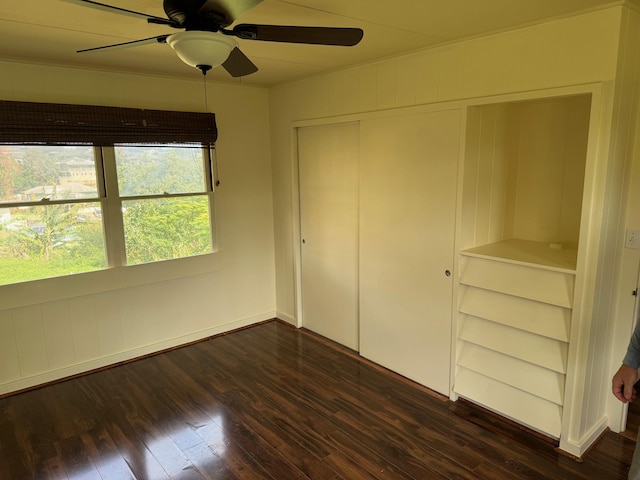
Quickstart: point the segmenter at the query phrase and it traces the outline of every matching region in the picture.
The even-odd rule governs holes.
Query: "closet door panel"
[[[456,194],[459,152],[460,114],[457,110],[406,115],[361,121],[360,198],[360,353],[373,361],[444,394],[449,395],[449,378],[452,308],[452,279],[444,273],[453,268]]]
[[[302,323],[304,327],[350,348],[358,350],[358,165],[359,131],[358,123],[337,124],[306,127],[298,129],[298,148],[301,224],[301,235]]]

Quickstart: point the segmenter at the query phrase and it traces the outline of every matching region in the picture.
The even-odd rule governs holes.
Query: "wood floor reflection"
[[[354,354],[308,333],[273,321],[162,354],[0,400],[0,480],[43,479],[261,479],[286,480],[308,479],[345,480],[368,479],[624,479],[635,442],[609,432],[581,464],[557,453],[551,443],[465,404],[449,402],[362,360]]]

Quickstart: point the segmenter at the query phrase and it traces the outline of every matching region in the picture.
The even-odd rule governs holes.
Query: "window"
[[[125,246],[127,264],[137,264],[203,254],[212,251],[211,223],[209,190],[207,178],[211,178],[207,163],[203,163],[203,150],[199,148],[139,147],[116,146],[115,153],[118,187],[122,205]]]
[[[78,134],[87,124],[86,119],[73,118],[77,128],[70,128],[68,119],[50,121],[34,138],[47,138],[38,146],[33,138],[17,140],[9,134],[14,125],[3,125],[0,117],[0,285],[97,270],[118,266],[133,265],[205,254],[213,251],[213,174],[211,162],[212,137],[194,144],[193,128],[184,135],[171,133],[162,122],[155,121],[151,126],[162,125],[161,134],[148,143],[130,143],[126,140],[149,140],[149,113],[145,111],[140,136],[129,118],[121,123],[124,136],[112,128],[108,138],[78,138]],[[130,109],[116,109],[104,107],[87,107],[94,118],[96,113],[131,114]],[[200,120],[212,120],[212,115],[193,114]],[[0,114],[3,106],[14,107],[17,102],[0,102]],[[55,132],[55,125],[65,125],[66,133]],[[85,144],[65,144],[64,138],[76,135],[69,143],[80,142]],[[168,117],[189,115],[179,112],[167,112]],[[95,132],[104,137],[105,129],[96,127]],[[24,137],[25,125],[15,131]],[[32,109],[42,104],[20,104]],[[61,106],[73,108],[75,116],[79,106]],[[166,142],[175,136],[180,141]],[[163,112],[153,112],[157,117]]]
[[[92,147],[9,146],[0,146],[0,283],[4,284],[106,268],[105,241],[101,218],[102,208],[97,187],[96,168]]]

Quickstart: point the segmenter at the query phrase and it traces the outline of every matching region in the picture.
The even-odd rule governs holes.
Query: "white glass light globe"
[[[166,41],[174,50],[180,59],[185,63],[193,67],[206,66],[215,67],[225,62],[236,44],[234,39],[221,33],[202,31],[185,31],[170,35]]]

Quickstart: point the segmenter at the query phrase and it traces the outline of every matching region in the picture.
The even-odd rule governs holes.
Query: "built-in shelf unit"
[[[591,98],[589,94],[477,106],[468,108],[462,200],[457,298],[458,309],[454,393],[555,438],[560,438],[574,294]]]

